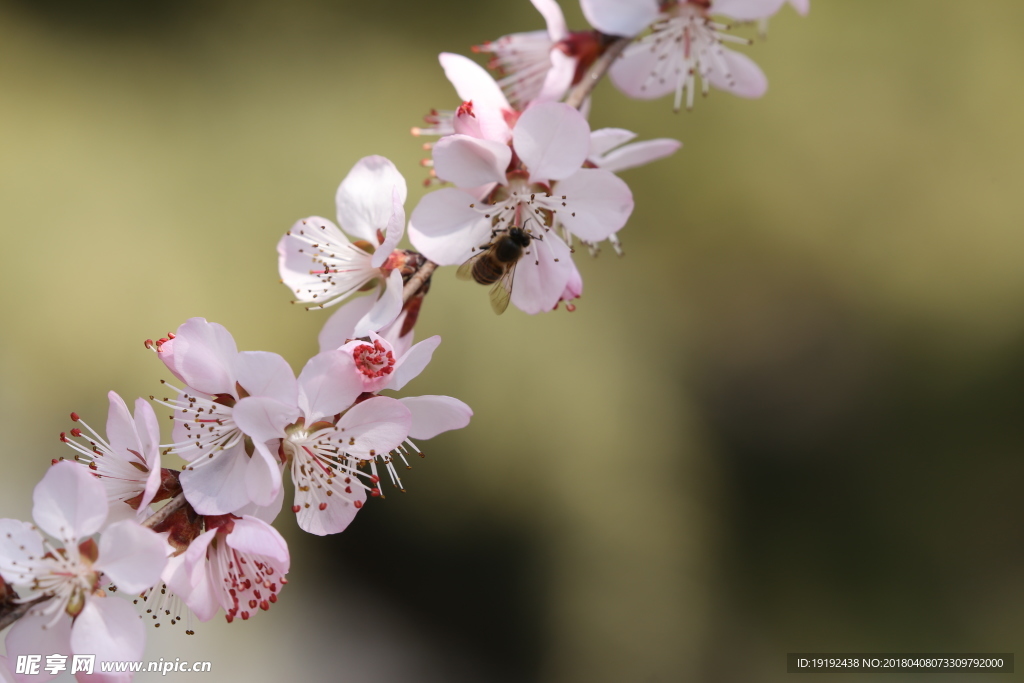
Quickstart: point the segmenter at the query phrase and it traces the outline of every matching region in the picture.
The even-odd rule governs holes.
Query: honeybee
[[[495,313],[499,315],[505,311],[510,300],[516,266],[526,251],[533,239],[539,239],[522,227],[512,227],[505,230],[494,231],[491,242],[480,247],[480,251],[460,266],[457,272],[457,278],[465,280],[471,279],[480,284],[493,285],[490,291],[490,302]]]

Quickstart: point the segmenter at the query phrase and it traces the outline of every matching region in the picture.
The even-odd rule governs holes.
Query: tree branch
[[[607,47],[604,53],[594,63],[582,79],[570,92],[565,101],[569,105],[579,109],[587,97],[594,89],[598,83],[608,71],[615,60],[632,41],[633,37],[619,37]]]
[[[161,508],[143,522],[142,525],[152,529],[164,521],[174,513],[185,505],[186,501],[183,493],[179,493],[172,498]]]
[[[34,606],[48,599],[53,596],[41,596],[31,601],[13,605],[11,610],[4,612],[0,612],[0,632],[21,618]]]
[[[439,265],[427,259],[424,264],[409,278],[403,289],[403,303],[408,302],[420,289],[438,266]]]

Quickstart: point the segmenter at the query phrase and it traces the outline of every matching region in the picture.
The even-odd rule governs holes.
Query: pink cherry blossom
[[[209,621],[222,607],[229,623],[237,617],[247,621],[258,609],[265,611],[277,601],[279,592],[287,582],[286,576],[290,566],[290,556],[286,542],[280,534],[265,521],[249,516],[226,515],[222,517],[206,517],[206,530],[191,542],[187,550],[171,560],[164,574],[164,582],[195,614],[201,621]]]
[[[227,514],[251,503],[263,506],[273,505],[281,491],[280,465],[274,457],[246,453],[243,433],[234,420],[234,406],[244,396],[275,394],[295,380],[288,362],[276,354],[265,352],[238,352],[233,338],[224,326],[194,317],[179,327],[176,335],[158,345],[158,355],[172,373],[186,385],[183,389],[167,384],[178,393],[176,399],[166,398],[160,402],[174,409],[175,422],[171,450],[189,463],[181,472],[180,479],[186,498],[200,514]]]
[[[369,377],[373,368],[360,368],[364,391],[400,390],[424,370],[441,340],[437,335],[413,345],[413,331],[401,336],[405,313],[380,330],[380,334],[371,333],[370,340],[352,339],[356,322],[361,316],[366,305],[359,299],[341,307],[326,323],[319,337],[321,351],[327,351],[337,348],[356,357],[352,349],[365,348],[368,354],[379,347],[393,358],[393,372],[383,376],[386,381],[374,385],[376,378]],[[412,439],[428,439],[446,431],[463,428],[468,425],[473,412],[463,401],[447,396],[420,396],[399,399],[411,413],[411,424],[406,441],[393,451],[409,466],[404,457],[411,452],[423,455]],[[376,462],[381,461],[395,486],[403,488],[390,452],[370,461],[373,475],[377,475]]]
[[[388,454],[407,438],[411,419],[410,410],[394,399],[383,397],[362,398],[364,375],[357,369],[352,355],[340,350],[332,350],[315,355],[304,367],[297,380],[292,377],[288,386],[273,394],[243,397],[234,408],[235,423],[253,440],[256,450],[268,459],[278,457],[285,463],[290,463],[295,492],[294,510],[300,528],[317,535],[333,534],[344,530],[364,503],[368,491],[379,496],[378,477],[356,469],[360,462]]]
[[[297,300],[321,308],[339,303],[375,280],[385,285],[385,291],[371,317],[393,317],[401,306],[401,280],[390,263],[390,258],[405,230],[405,212],[403,207],[407,194],[406,182],[392,162],[381,156],[369,156],[358,161],[340,185],[336,194],[337,219],[348,235],[327,219],[314,216],[299,220],[278,244],[279,269],[282,280],[296,294]]]
[[[625,183],[606,170],[582,167],[590,151],[590,128],[580,112],[562,103],[540,103],[521,114],[513,130],[511,147],[496,141],[455,134],[439,140],[434,149],[434,165],[439,178],[453,182],[458,188],[444,188],[426,195],[413,212],[409,228],[412,243],[430,259],[444,266],[464,263],[496,235],[518,226],[530,234],[533,241],[516,267],[511,302],[528,314],[551,310],[560,301],[573,274],[570,245],[573,237],[591,243],[602,241],[624,226],[633,208],[632,195]]]
[[[100,480],[83,467],[64,460],[53,465],[33,491],[33,516],[38,527],[12,519],[0,519],[0,575],[17,590],[22,601],[46,598],[13,626],[7,638],[8,655],[35,652],[44,642],[51,652],[97,654],[97,661],[140,659],[145,641],[144,628],[132,606],[124,600],[107,597],[103,587],[112,581],[125,594],[139,593],[156,583],[166,563],[165,542],[155,533],[128,519],[107,526],[97,542],[90,538],[104,527],[108,511],[106,490]],[[61,541],[62,547],[55,544],[39,531]]]
[[[84,463],[100,480],[106,489],[110,505],[125,503],[144,514],[158,491],[161,481],[161,464],[159,448],[159,429],[156,416],[150,404],[140,397],[136,402],[134,419],[120,395],[112,391],[108,395],[109,407],[106,431],[108,442],[73,412],[72,419],[79,423],[91,436],[84,436],[82,429],[75,427],[69,434],[61,432],[61,439],[78,452],[74,460]]]
[[[774,14],[786,0],[679,0],[662,4],[659,12],[656,3],[631,0],[582,0],[585,14],[593,24],[606,33],[629,36],[638,34],[648,24],[652,31],[628,47],[610,71],[610,79],[627,96],[643,99],[654,99],[675,92],[675,110],[682,108],[684,92],[687,107],[692,109],[697,77],[700,76],[702,93],[706,95],[710,85],[743,97],[755,98],[763,95],[767,87],[767,80],[760,68],[747,56],[724,47],[723,42],[749,44],[748,40],[725,33],[729,27],[712,19],[712,15],[720,15],[741,21],[752,21]]]

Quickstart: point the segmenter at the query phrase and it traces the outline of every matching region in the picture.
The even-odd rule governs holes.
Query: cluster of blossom
[[[671,155],[682,143],[668,138],[636,142],[630,130],[589,128],[590,92],[604,73],[628,97],[655,98],[674,93],[675,107],[692,106],[698,80],[705,95],[711,86],[748,98],[763,95],[768,81],[753,60],[723,45],[748,42],[715,17],[763,23],[787,2],[806,14],[809,0],[580,0],[592,30],[570,31],[556,0],[531,0],[548,25],[545,30],[511,34],[478,46],[499,78],[466,57],[444,52],[439,59],[462,104],[449,111],[432,111],[416,135],[433,135],[430,181],[446,185],[426,194],[406,220],[406,180],[389,160],[374,155],[358,161],[335,194],[338,224],[316,215],[299,220],[278,243],[280,277],[298,301],[316,309],[341,304],[319,333],[320,350],[297,375],[279,354],[239,350],[223,326],[193,317],[166,338],[147,343],[174,377],[166,397],[151,400],[173,411],[171,443],[162,444],[154,407],[140,397],[133,413],[113,391],[104,436],[72,413],[76,426],[60,438],[76,451],[75,462],[56,460],[34,491],[33,524],[0,519],[0,628],[19,617],[6,638],[8,660],[20,653],[95,654],[98,661],[141,659],[145,638],[144,622],[131,604],[110,594],[128,594],[154,624],[211,619],[222,607],[229,622],[269,608],[287,581],[290,559],[286,542],[271,525],[284,505],[286,469],[295,491],[291,508],[301,529],[316,535],[340,533],[370,498],[379,496],[382,471],[401,489],[397,463],[421,451],[413,442],[468,425],[472,412],[462,401],[446,396],[385,397],[381,392],[401,390],[424,370],[441,340],[437,336],[413,344],[413,331],[435,267],[456,264],[460,277],[491,285],[491,306],[500,314],[510,302],[528,314],[549,311],[582,295],[582,279],[573,261],[576,243],[594,252],[605,239],[621,254],[618,237],[634,207],[631,189],[615,173]],[[15,671],[0,657],[0,680],[46,680]],[[168,454],[186,462],[180,472],[161,465]],[[407,229],[416,252],[397,248]]]

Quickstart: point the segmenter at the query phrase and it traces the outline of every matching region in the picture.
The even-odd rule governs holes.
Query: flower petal
[[[268,396],[284,402],[293,403],[297,400],[298,387],[293,370],[286,360],[276,353],[260,351],[240,352],[235,359],[234,372],[238,383],[249,396]]]
[[[769,17],[778,12],[786,0],[713,0],[709,13],[726,16],[738,21],[753,21]]]
[[[610,68],[609,77],[614,85],[627,96],[638,99],[656,99],[675,91],[681,77],[677,74],[664,72],[670,68],[668,60],[659,60],[659,53],[645,45],[633,44]]]
[[[190,387],[211,395],[222,393],[234,395],[234,378],[231,373],[232,365],[237,349],[232,336],[221,324],[207,322],[204,318],[197,317],[187,321],[178,328],[176,337],[163,345],[160,355],[173,373]],[[170,357],[163,355],[169,343],[172,347]]]
[[[36,486],[33,493],[33,517],[37,525],[46,533],[63,541],[65,545],[76,544],[80,540],[98,531],[106,520],[108,509],[106,491],[100,480],[93,476],[87,468],[70,461],[60,461],[51,467]]]
[[[411,423],[411,413],[399,400],[377,396],[355,405],[342,416],[337,426],[337,430],[343,438],[345,452],[354,457],[362,459],[372,458],[376,454],[385,454],[400,445],[408,435],[409,427]]]
[[[624,181],[607,171],[599,169],[581,169],[576,174],[556,184],[554,194],[566,197],[566,207],[557,213],[557,219],[574,235],[584,240],[594,242],[601,241],[623,227],[631,214],[634,204],[631,191]]]
[[[653,22],[658,17],[658,7],[657,0],[581,0],[581,8],[588,22],[603,33],[620,36],[633,36],[639,33]]]
[[[630,141],[636,137],[636,133],[620,128],[604,128],[591,131],[590,142],[590,150],[587,158],[592,161],[596,158],[601,157],[611,150]]]
[[[231,513],[250,502],[245,485],[245,474],[250,463],[250,456],[245,452],[244,441],[240,439],[236,444],[226,449],[213,452],[211,457],[199,458],[183,469],[180,475],[180,482],[187,500],[198,513],[206,515],[217,515]]]
[[[145,628],[141,618],[130,602],[117,598],[90,598],[71,628],[70,642],[72,652],[78,654],[96,654],[95,671],[100,671],[101,662],[141,659],[145,645]],[[107,675],[92,680],[110,681],[123,679]],[[130,680],[130,673],[123,680]]]
[[[40,673],[35,675],[13,673],[13,664],[19,655],[43,655],[56,654],[68,656],[72,655],[71,640],[71,619],[61,615],[55,623],[50,623],[53,619],[52,615],[37,614],[31,612],[19,620],[12,626],[5,640],[6,653],[10,661],[12,679],[18,683],[38,683],[50,680],[56,675],[47,674],[44,667],[45,661],[41,662]]]
[[[598,160],[592,160],[599,168],[611,172],[616,172],[643,165],[672,154],[682,146],[681,142],[673,139],[661,138],[624,145],[606,154]]]
[[[309,360],[303,369],[298,380],[300,388],[298,405],[308,425],[341,412],[351,406],[362,391],[362,383],[352,357],[340,350],[333,350],[318,354]]]
[[[571,254],[568,247],[552,230],[547,233],[542,240],[533,240],[526,254],[518,262],[514,276],[511,298],[511,302],[524,312],[534,314],[552,310],[558,302],[571,274]]]
[[[111,525],[105,529],[99,540],[99,558],[94,566],[108,576],[118,588],[128,594],[138,594],[153,586],[159,579],[167,560],[166,554],[167,544],[161,536],[133,521],[125,520]]]
[[[590,129],[585,119],[576,109],[563,103],[553,102],[544,102],[531,107],[522,114],[513,131],[513,147],[528,169],[532,180],[563,179],[578,170],[586,159],[590,146]]]
[[[43,545],[43,538],[35,527],[27,522],[11,519],[0,519],[0,574],[7,583],[18,586],[31,584],[37,575],[34,568],[46,552]]]
[[[169,560],[163,576],[164,581],[173,593],[179,597],[197,617],[201,621],[207,621],[213,617],[221,607],[207,570],[207,549],[216,536],[216,530],[209,530],[199,535],[189,546],[185,553]]]
[[[398,187],[394,187],[392,197],[392,213],[384,230],[384,239],[374,253],[371,259],[371,266],[378,268],[383,265],[396,247],[404,234],[406,219],[404,207],[404,199],[399,191]]]
[[[559,5],[556,0],[531,0],[532,3],[545,19],[549,36],[553,42],[557,42],[566,37],[569,33],[564,15]]]
[[[810,0],[788,0],[789,4],[801,15],[808,15],[810,8]]]
[[[226,537],[226,541],[229,546],[240,552],[264,556],[274,560],[284,567],[283,572],[287,572],[290,562],[290,556],[287,544],[281,534],[269,524],[255,517],[247,516],[234,521],[233,529]]]
[[[348,486],[352,493],[335,493],[323,510],[319,509],[320,502],[313,497],[312,491],[296,490],[295,504],[299,506],[299,511],[296,515],[296,522],[302,530],[317,536],[323,536],[342,532],[349,526],[360,509],[355,503],[365,503],[367,494],[364,487],[356,485]],[[336,486],[344,490],[344,478],[335,478]]]
[[[365,337],[372,331],[377,331],[390,323],[401,313],[403,306],[403,281],[400,271],[395,269],[389,275],[384,292],[380,298],[375,302],[373,306],[356,325],[354,332],[355,337]]]
[[[472,101],[478,106],[496,109],[512,109],[500,87],[484,68],[469,58],[453,53],[441,53],[438,58],[447,78],[454,87],[460,99],[464,102]]]
[[[444,137],[435,144],[433,151],[434,169],[441,180],[451,182],[460,187],[473,187],[493,182],[507,184],[506,171],[511,160],[512,152],[508,145],[500,142],[475,138],[467,135],[454,134]]]
[[[351,339],[355,338],[354,333],[357,323],[373,308],[377,301],[376,296],[372,295],[357,298],[340,306],[324,325],[318,337],[320,352],[334,350],[341,347]]]
[[[768,86],[767,78],[758,65],[746,55],[732,50],[723,49],[722,54],[727,72],[723,71],[717,64],[708,72],[708,80],[714,87],[744,98],[758,98],[764,95]]]
[[[357,162],[340,185],[336,194],[337,215],[340,226],[349,234],[368,241],[375,246],[379,244],[377,231],[386,227],[394,212],[393,196],[396,191],[399,205],[404,204],[407,194],[407,186],[404,178],[391,161],[381,156],[367,156]]]
[[[490,233],[490,221],[472,207],[476,200],[467,193],[455,188],[443,188],[424,196],[412,213],[409,228],[410,239],[415,247],[431,260],[441,265],[460,265],[472,256],[473,248],[487,243]]]
[[[402,389],[407,383],[419,375],[429,363],[435,350],[441,342],[441,337],[436,335],[416,344],[397,360],[392,374],[385,388],[397,391]]]
[[[410,411],[412,415],[412,422],[409,432],[409,437],[417,439],[429,439],[443,432],[467,426],[473,413],[469,406],[457,399],[447,396],[428,395],[416,397],[407,397],[399,399]]]
[[[538,102],[558,101],[564,96],[571,85],[577,68],[578,58],[569,56],[557,48],[550,52],[549,58],[551,65],[544,79],[539,92],[533,101]]]
[[[141,397],[136,400],[134,418],[136,432],[139,436],[142,448],[141,453],[149,470],[142,499],[139,504],[139,510],[146,508],[152,501],[159,489],[161,482],[160,432],[156,416],[151,404]]]
[[[280,493],[282,485],[282,467],[265,442],[257,443],[256,453],[250,458],[245,474],[245,485],[248,498],[257,505],[263,507],[268,507],[274,504]]]

